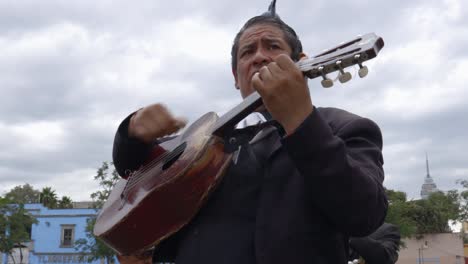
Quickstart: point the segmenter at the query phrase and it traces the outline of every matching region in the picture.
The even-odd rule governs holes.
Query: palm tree
[[[53,191],[51,187],[44,187],[41,192],[40,195],[40,201],[45,207],[50,208],[56,208],[58,202],[57,195],[54,190]]]
[[[62,196],[61,200],[59,201],[58,202],[58,208],[62,209],[66,209],[73,208],[73,202],[71,198],[67,196]]]

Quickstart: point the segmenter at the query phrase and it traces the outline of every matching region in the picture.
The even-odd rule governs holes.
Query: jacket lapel
[[[281,143],[279,134],[276,127],[272,126],[269,126],[264,129],[253,138],[250,142],[250,143],[254,148],[258,148],[261,153],[261,155],[267,159],[268,159],[281,147]],[[257,143],[262,142],[262,145]]]

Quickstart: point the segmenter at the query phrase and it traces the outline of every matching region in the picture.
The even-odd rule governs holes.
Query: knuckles
[[[143,108],[136,112],[135,116],[131,120],[130,127],[131,134],[135,137],[146,141],[173,133],[179,129],[178,126],[179,122],[174,118],[163,104],[157,103]]]

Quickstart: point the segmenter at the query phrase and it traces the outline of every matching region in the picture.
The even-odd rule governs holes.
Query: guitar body
[[[176,232],[191,220],[199,210],[210,193],[220,180],[230,162],[231,154],[224,153],[224,145],[220,138],[212,135],[212,129],[218,119],[217,115],[209,112],[199,119],[186,130],[182,135],[159,145],[149,161],[138,170],[132,173],[129,178],[120,180],[114,188],[98,216],[93,233],[119,253],[123,255],[135,254],[148,249],[157,244],[162,240]]]

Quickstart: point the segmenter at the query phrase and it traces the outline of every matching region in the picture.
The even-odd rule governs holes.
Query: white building
[[[399,258],[396,264],[465,264],[464,250],[464,246],[462,238],[459,233],[442,233],[438,234],[426,234],[420,239],[413,238],[409,239],[403,239],[406,248],[402,248],[399,253]]]

